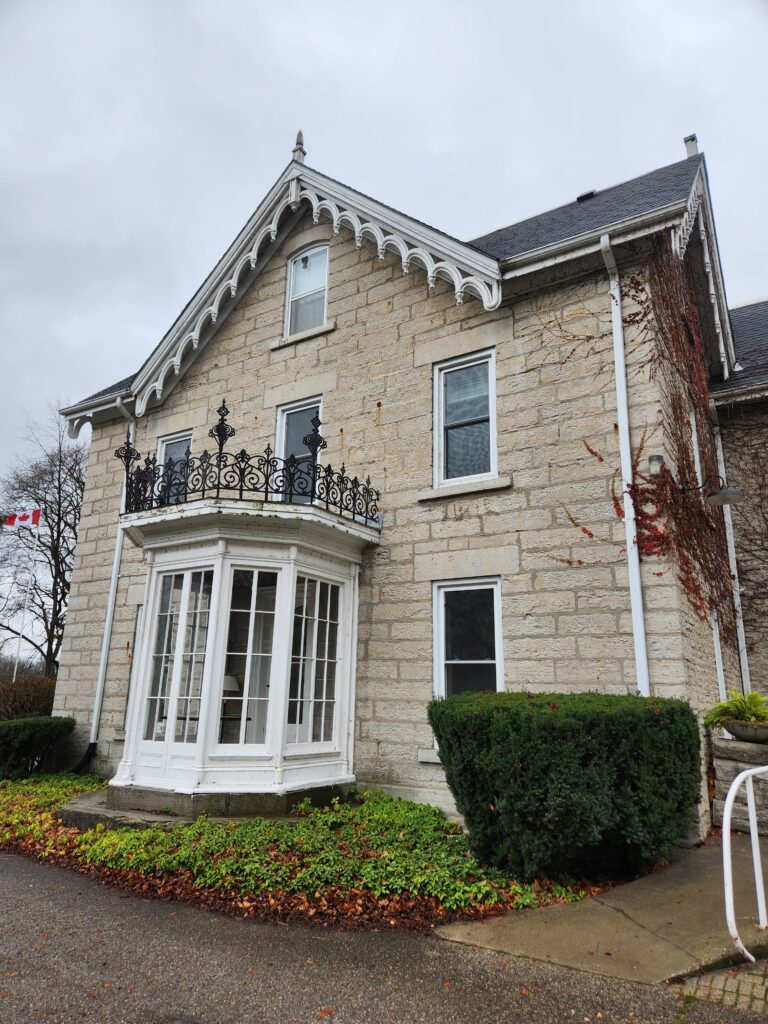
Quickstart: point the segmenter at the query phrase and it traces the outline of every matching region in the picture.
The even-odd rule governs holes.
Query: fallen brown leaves
[[[279,924],[298,923],[324,927],[382,930],[403,930],[424,934],[439,925],[458,920],[477,919],[499,915],[509,908],[502,902],[489,906],[459,910],[449,910],[433,898],[415,898],[406,894],[380,898],[361,890],[332,890],[307,894],[286,893],[274,891],[248,894],[232,891],[208,889],[196,885],[188,874],[143,874],[137,871],[83,864],[61,848],[42,850],[36,841],[28,840],[5,844],[2,849],[70,869],[110,887],[140,896],[179,902],[212,911]]]

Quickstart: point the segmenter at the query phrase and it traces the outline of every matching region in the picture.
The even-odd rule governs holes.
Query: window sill
[[[417,502],[426,502],[443,498],[447,498],[476,493],[501,490],[511,488],[513,479],[508,475],[501,475],[496,478],[452,485],[446,485],[417,492]]]
[[[278,339],[270,343],[270,349],[275,350],[329,333],[336,328],[336,320],[332,319],[319,326]]]
[[[437,764],[442,765],[438,750],[433,747],[428,748],[419,748],[417,751],[417,759],[419,763]]]

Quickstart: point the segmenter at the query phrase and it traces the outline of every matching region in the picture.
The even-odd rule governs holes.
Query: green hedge
[[[74,718],[62,717],[37,717],[8,721],[0,721],[0,779],[15,779],[24,777],[38,770],[46,755],[57,741],[73,731],[75,723]]]
[[[49,677],[26,677],[18,678],[15,682],[8,680],[0,681],[0,721],[34,717],[51,716],[56,680]]]
[[[687,831],[700,791],[699,729],[691,706],[680,700],[596,694],[470,693],[430,703],[429,720],[436,735],[449,786],[468,829],[473,852],[481,862],[504,869],[519,877],[573,873],[588,877],[607,871],[637,871],[661,860]]]

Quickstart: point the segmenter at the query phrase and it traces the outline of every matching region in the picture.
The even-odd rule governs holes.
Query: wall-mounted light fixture
[[[742,503],[746,500],[746,496],[740,489],[728,486],[723,478],[719,475],[707,478],[701,485],[679,485],[681,494],[685,495],[688,491],[701,491],[705,493],[704,501],[709,505],[720,506],[729,506]],[[649,473],[654,476],[659,475],[665,464],[663,455],[650,455],[649,460]]]

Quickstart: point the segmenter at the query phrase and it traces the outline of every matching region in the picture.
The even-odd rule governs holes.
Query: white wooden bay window
[[[260,532],[237,511],[163,521],[158,512],[144,519],[161,532],[154,538],[147,527],[141,526],[150,564],[133,689],[129,697],[124,755],[111,785],[173,790],[181,793],[274,792],[352,782],[352,727],[358,571],[363,546],[375,536],[373,529],[350,522],[339,532],[326,511],[301,505],[283,519],[270,514]]]

